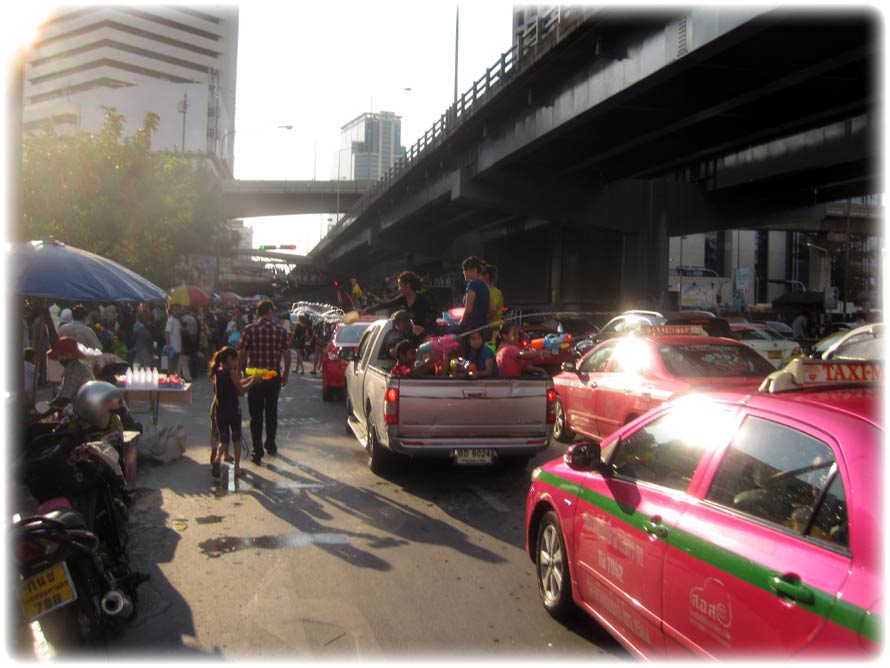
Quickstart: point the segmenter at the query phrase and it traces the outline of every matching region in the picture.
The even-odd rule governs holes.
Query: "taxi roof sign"
[[[639,328],[640,334],[646,336],[667,336],[682,335],[705,336],[706,332],[701,325],[691,324],[686,325],[644,325]]]
[[[879,384],[883,382],[883,364],[879,362],[837,362],[814,360],[795,359],[784,368],[772,373],[764,380],[759,389],[762,392],[774,393],[797,390],[807,387],[823,385],[846,385]]]

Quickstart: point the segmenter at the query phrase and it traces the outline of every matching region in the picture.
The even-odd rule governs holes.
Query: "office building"
[[[364,113],[341,127],[341,143],[335,161],[335,172],[340,179],[351,180],[378,180],[407,152],[401,144],[401,117],[390,111],[382,111],[378,113]]]
[[[104,120],[103,107],[113,107],[126,118],[125,134],[132,135],[142,124],[145,113],[152,112],[159,116],[159,125],[151,140],[153,149],[214,156],[220,158],[221,169],[231,174],[234,131],[238,20],[238,6],[116,6],[60,7],[40,28],[25,64],[23,123],[26,132],[51,122],[58,134],[100,130]]]

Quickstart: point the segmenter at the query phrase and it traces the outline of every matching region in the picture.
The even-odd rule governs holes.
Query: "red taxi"
[[[324,401],[332,400],[335,392],[342,392],[345,387],[345,370],[350,360],[353,356],[363,333],[374,319],[370,318],[366,321],[362,321],[349,324],[341,323],[337,325],[331,338],[322,354],[322,397]]]
[[[590,614],[633,654],[646,660],[698,658],[737,660],[761,658],[868,659],[880,653],[883,621],[882,522],[882,367],[880,363],[795,360],[786,369],[773,372],[757,392],[726,390],[684,396],[642,416],[601,442],[587,441],[572,445],[563,457],[534,470],[526,507],[526,550],[536,566],[536,578],[544,606],[557,620],[579,608]]]
[[[745,384],[754,389],[774,368],[751,348],[735,340],[708,336],[698,326],[677,326],[645,327],[636,335],[608,339],[584,355],[576,365],[569,363],[563,365],[564,371],[553,378],[557,399],[553,436],[557,441],[570,442],[576,433],[599,439],[606,437],[618,428],[649,410],[678,395],[689,391]]]

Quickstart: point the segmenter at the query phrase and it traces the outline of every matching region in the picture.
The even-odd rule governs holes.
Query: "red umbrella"
[[[237,304],[244,300],[243,298],[236,294],[232,292],[222,292],[218,294],[220,298],[224,303],[231,304]]]
[[[209,295],[195,286],[183,284],[170,290],[170,298],[169,300],[171,304],[190,305],[200,305],[207,304],[211,301]]]

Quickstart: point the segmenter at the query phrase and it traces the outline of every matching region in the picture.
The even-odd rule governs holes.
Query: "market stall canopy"
[[[188,306],[193,305],[204,305],[210,303],[210,296],[205,292],[196,286],[183,284],[172,289],[169,294],[169,303]]]
[[[116,262],[94,254],[51,239],[47,241],[33,241],[10,244],[7,251],[7,260],[10,266],[13,289],[15,293],[25,296],[74,301],[97,302],[146,302],[166,299],[166,293],[156,285]]]

